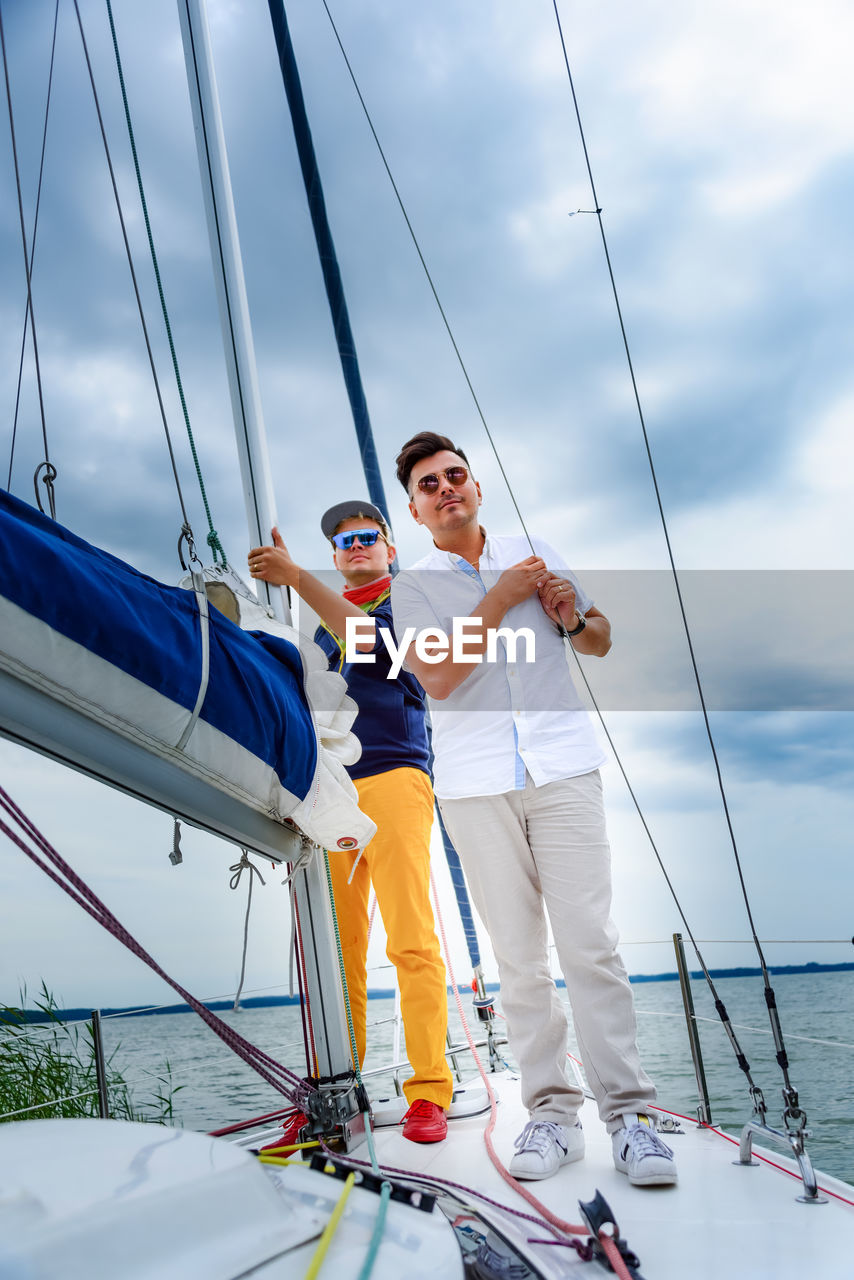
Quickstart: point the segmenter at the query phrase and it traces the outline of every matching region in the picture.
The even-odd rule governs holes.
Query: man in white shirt
[[[549,545],[523,537],[487,535],[477,520],[482,497],[464,454],[448,438],[424,431],[402,446],[396,472],[408,494],[412,516],[432,534],[434,547],[426,557],[394,580],[391,599],[398,643],[412,627],[406,662],[428,694],[433,726],[434,788],[446,827],[462,861],[475,905],[488,930],[498,963],[504,1013],[530,1119],[517,1140],[510,1171],[517,1178],[540,1179],[584,1155],[584,1139],[577,1116],[584,1095],[565,1075],[567,1020],[549,972],[546,910],[566,984],[585,1072],[612,1140],[615,1166],[637,1185],[673,1184],[677,1177],[672,1151],[658,1137],[648,1110],[656,1094],[639,1061],[632,996],[610,915],[610,860],[598,767],[605,759],[571,681],[562,635],[565,630],[577,652],[603,657],[611,649],[610,625]]]

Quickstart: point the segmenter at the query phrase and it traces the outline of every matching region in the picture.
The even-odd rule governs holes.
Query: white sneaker
[[[584,1154],[584,1139],[580,1121],[570,1128],[554,1122],[539,1122],[530,1120],[514,1143],[517,1153],[510,1162],[509,1171],[514,1178],[525,1180],[537,1180],[546,1178],[554,1174],[561,1165],[580,1160]]]
[[[624,1115],[625,1126],[612,1134],[613,1159],[616,1169],[628,1175],[630,1183],[641,1186],[676,1184],[678,1177],[673,1152],[658,1136],[651,1121],[645,1116]]]

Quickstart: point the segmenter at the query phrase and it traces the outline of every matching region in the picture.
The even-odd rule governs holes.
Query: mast
[[[371,502],[381,510],[390,526],[391,521],[360,372],[355,340],[350,323],[339,265],[326,208],[321,179],[306,111],[299,73],[283,0],[268,0],[269,7],[306,195],[345,385],[350,404],[365,477]]]
[[[209,30],[202,0],[178,0],[180,21],[229,380],[249,531],[254,546],[266,543],[277,519],[238,235],[213,65]],[[339,1098],[329,1103],[345,1127],[345,1144],[358,1140],[359,1126],[352,1123],[359,1110],[352,1097],[352,1063],[330,905],[321,852],[318,848],[294,879],[309,999],[315,1012],[313,1022],[317,1075],[338,1084],[326,1087],[325,1098],[337,1093]],[[278,618],[290,622],[290,614],[281,589],[259,582]]]
[[[269,543],[271,528],[278,523],[258,383],[255,355],[225,143],[212,58],[210,35],[202,0],[178,0],[178,8],[219,308],[250,541],[253,546]],[[263,602],[268,603],[278,618],[290,622],[290,612],[282,589],[259,581],[256,585]]]

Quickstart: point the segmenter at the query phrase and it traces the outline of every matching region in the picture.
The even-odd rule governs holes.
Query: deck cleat
[[[603,1228],[612,1227],[608,1234],[616,1246],[633,1280],[645,1280],[640,1272],[640,1259],[629,1247],[626,1240],[621,1236],[611,1208],[598,1188],[591,1202],[578,1201],[582,1217],[590,1232],[594,1259],[613,1271],[610,1261],[600,1239],[600,1233]]]

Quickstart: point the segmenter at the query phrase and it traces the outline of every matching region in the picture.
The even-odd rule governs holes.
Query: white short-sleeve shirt
[[[534,594],[508,611],[500,626],[514,631],[528,627],[535,636],[535,661],[525,662],[526,646],[520,639],[514,660],[505,639],[498,637],[494,662],[482,661],[446,700],[428,699],[433,729],[434,787],[440,799],[501,794],[524,786],[526,769],[536,786],[593,771],[606,760],[573,683],[567,661],[565,642]],[[478,571],[460,556],[437,549],[393,579],[391,598],[396,637],[399,643],[407,627],[440,629],[451,637],[454,618],[467,618],[504,571],[532,554],[525,536],[487,536]],[[576,588],[578,612],[586,613],[594,604],[554,549],[536,538],[533,546],[550,570],[566,576]]]

